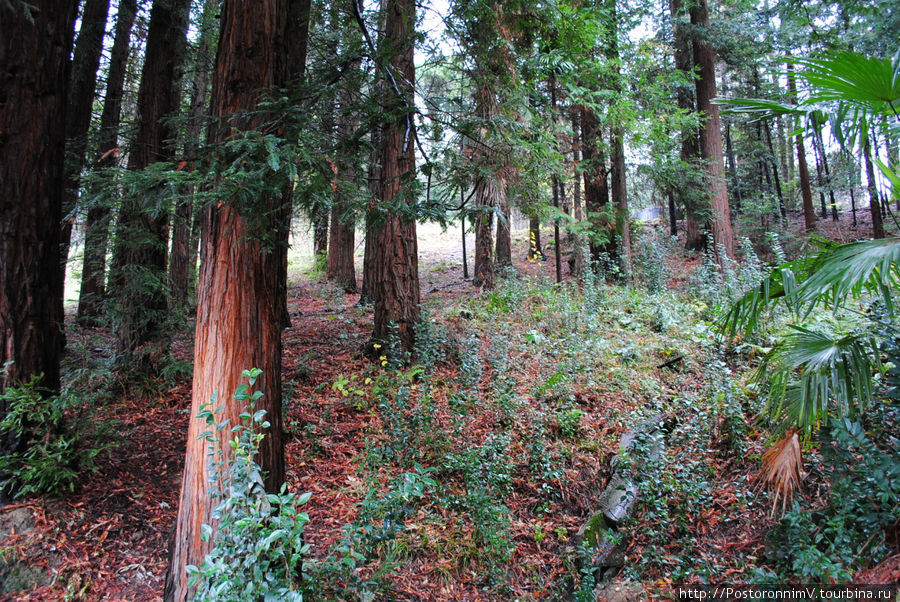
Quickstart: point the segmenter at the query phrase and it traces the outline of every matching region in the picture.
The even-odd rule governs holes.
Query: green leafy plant
[[[87,402],[68,392],[48,397],[42,396],[39,390],[39,377],[19,386],[7,387],[0,395],[0,400],[9,410],[0,423],[0,436],[12,438],[19,443],[11,453],[0,457],[0,491],[15,497],[33,494],[45,494],[58,495],[68,491],[73,491],[80,473],[87,470],[97,471],[96,457],[114,446],[114,441],[110,439],[109,426],[93,420]]]
[[[264,436],[261,431],[269,427],[264,410],[252,411],[263,393],[250,391],[261,370],[244,370],[242,377],[248,379],[249,385],[241,385],[235,393],[235,399],[248,401],[248,411],[241,414],[242,424],[230,430],[234,433],[231,443],[232,459],[227,464],[219,448],[213,461],[215,486],[211,490],[218,503],[211,515],[219,522],[214,534],[211,526],[204,525],[202,535],[205,541],[212,540],[213,547],[200,566],[189,566],[190,584],[198,587],[195,600],[249,601],[266,600],[303,601],[303,596],[299,586],[302,559],[309,549],[303,540],[303,531],[310,517],[299,509],[310,499],[310,494],[297,495],[288,491],[285,483],[277,494],[267,494],[264,487],[262,470],[255,460]],[[204,436],[211,438],[221,430],[208,404],[198,416],[205,418],[210,429]]]

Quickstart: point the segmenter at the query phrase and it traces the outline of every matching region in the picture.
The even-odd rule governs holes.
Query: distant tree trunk
[[[504,182],[504,188],[498,199],[497,236],[495,245],[496,267],[503,269],[510,269],[513,267],[511,242],[511,210],[508,196],[509,192],[509,186],[508,182]]]
[[[874,168],[871,154],[871,146],[869,136],[864,136],[862,145],[867,179],[867,187],[870,198],[870,208],[872,217],[873,231],[873,238],[880,239],[885,237],[885,233],[880,204],[878,197]]]
[[[253,225],[242,217],[243,208],[228,203],[207,207],[203,234],[194,361],[195,369],[185,465],[174,541],[163,599],[178,602],[192,598],[185,569],[188,564],[200,565],[211,544],[201,538],[201,524],[217,525],[211,514],[214,501],[209,494],[209,457],[217,448],[228,462],[233,456],[227,435],[214,443],[201,436],[208,426],[197,414],[216,392],[221,411],[215,415],[218,421],[229,420],[231,425],[241,424],[240,414],[248,410],[247,404],[232,397],[243,369],[258,367],[263,371],[256,385],[263,394],[255,409],[267,410],[266,418],[270,423],[256,460],[265,473],[266,491],[277,492],[284,478],[281,397],[281,328],[278,298],[277,249],[266,249],[260,240],[277,228],[283,201],[282,193],[268,193],[259,199],[254,215],[265,217]],[[221,11],[221,28],[213,84],[211,110],[213,117],[224,120],[256,110],[263,91],[283,84],[281,62],[287,12],[284,0],[224,0]],[[209,137],[212,144],[224,143],[234,134],[230,127],[221,125],[211,128]],[[240,122],[242,127],[263,128],[266,116],[256,114]]]
[[[380,222],[374,260],[374,340],[387,340],[390,325],[395,324],[403,348],[411,352],[415,345],[415,328],[420,316],[419,304],[420,295],[415,213],[413,207],[416,201],[410,188],[415,184],[414,124],[415,102],[412,94],[415,80],[414,55],[416,8],[414,0],[386,0],[385,40],[392,53],[389,64],[384,66],[391,75],[391,84],[384,112],[387,117],[382,134],[380,159],[381,172],[379,201],[387,206],[380,208]],[[402,213],[387,210],[389,206],[399,206]]]
[[[771,130],[769,122],[765,120],[763,127],[765,132],[770,161],[771,161],[775,187],[779,205],[778,209],[780,217],[782,221],[786,219],[786,210],[777,161],[772,141]]]
[[[688,81],[693,81],[693,60],[691,54],[691,47],[684,23],[686,16],[682,0],[670,0],[669,4],[671,16],[674,22],[674,55],[676,69],[683,73]],[[694,251],[704,248],[706,244],[706,239],[702,231],[697,217],[696,198],[701,193],[694,184],[695,183],[685,178],[685,189],[680,192],[681,200],[685,210],[685,230],[686,236],[685,249]],[[681,132],[681,143],[680,160],[686,167],[695,164],[699,155],[699,150],[696,132],[686,129]],[[685,85],[677,88],[677,105],[682,111],[695,112],[694,94],[689,86]]]
[[[356,83],[346,78],[341,87],[340,107],[337,121],[338,131],[337,137],[338,141],[336,164],[337,169],[330,223],[329,250],[327,265],[327,278],[342,288],[345,293],[355,293],[357,289],[354,261],[355,235],[355,217],[351,198],[359,180],[354,161],[355,145],[352,139],[358,125],[353,114],[353,87]],[[359,73],[360,61],[352,60],[345,72],[351,74]]]
[[[137,0],[120,0],[117,11],[114,40],[110,55],[106,89],[99,131],[95,167],[113,167],[116,163],[119,125],[121,114],[123,93],[132,27],[136,16]],[[90,207],[86,218],[82,276],[77,317],[88,323],[94,323],[101,312],[105,289],[106,258],[111,208],[110,203],[99,203]]]
[[[839,221],[838,210],[833,187],[830,168],[827,159],[827,153],[825,148],[821,128],[815,131],[815,140],[822,163],[825,177],[825,181],[828,191],[831,208],[832,220]]]
[[[607,236],[607,242],[613,238],[614,232],[609,222],[602,213],[609,203],[609,188],[604,154],[601,149],[600,125],[598,119],[592,109],[583,106],[581,113],[581,124],[584,190],[585,210],[591,223],[591,229],[595,236]],[[591,266],[595,265],[606,246],[595,240],[589,242]]]
[[[736,198],[736,212],[740,214],[742,207],[742,197],[740,183],[738,177],[736,160],[733,148],[730,123],[726,123],[725,128],[726,152],[726,157],[729,170],[731,174],[732,184],[732,189],[734,190]]]
[[[812,197],[809,173],[807,164],[805,147],[802,132],[797,132],[796,137],[797,167],[800,180],[800,185],[805,224],[806,231],[811,231],[815,228],[816,218]],[[787,76],[789,96],[792,102],[796,105],[797,99],[796,83],[792,63],[787,63]]]
[[[574,220],[577,225],[583,220],[580,169],[581,156],[579,138],[580,140],[580,110],[576,107],[572,107],[570,115],[573,134],[572,144],[573,152],[573,195]],[[573,252],[570,273],[580,278],[584,272],[584,243],[580,236],[572,235]]]
[[[724,170],[720,121],[717,106],[712,102],[716,97],[715,64],[715,54],[711,42],[696,36],[693,41],[694,64],[700,74],[695,83],[697,100],[697,110],[702,120],[700,131],[700,154],[706,165],[710,202],[713,213],[711,227],[717,255],[721,246],[728,258],[734,258],[734,236],[731,225],[727,186]],[[709,28],[709,18],[707,0],[700,0],[690,10],[691,24],[697,27]],[[725,258],[719,257],[719,261],[723,262]]]
[[[676,237],[678,233],[677,224],[677,209],[675,201],[675,196],[670,186],[667,191],[669,215],[670,236]]]
[[[286,30],[286,58],[281,67],[289,95],[296,95],[299,87],[304,83],[307,56],[311,0],[287,0],[288,26]],[[279,225],[276,231],[278,252],[276,257],[278,278],[278,303],[280,310],[282,328],[289,328],[292,324],[287,304],[288,294],[288,263],[289,241],[293,216],[293,208],[294,182],[287,182],[282,193],[283,199],[282,212],[279,218]],[[284,133],[285,137],[293,142],[297,141],[301,133],[291,123]]]
[[[81,25],[74,52],[66,127],[66,190],[63,202],[63,218],[61,234],[61,256],[64,266],[60,273],[61,280],[60,289],[64,288],[65,268],[68,256],[82,171],[87,147],[87,140],[95,97],[97,74],[101,56],[110,0],[86,0],[82,9]]]
[[[68,60],[73,38],[77,1],[30,0],[33,10],[30,17],[22,3],[0,4],[0,173],[0,391],[42,375],[39,385],[46,393],[58,393],[60,384],[60,357],[64,343],[61,289],[60,222],[65,183],[65,132],[69,77]],[[0,454],[5,455],[16,449],[24,452],[29,437],[20,438],[16,433],[0,430]],[[8,402],[0,401],[0,416],[7,416]]]
[[[485,82],[476,87],[476,114],[481,121],[480,132],[481,139],[476,147],[473,157],[480,175],[475,180],[475,205],[477,213],[474,219],[476,223],[475,240],[474,286],[489,289],[494,288],[493,234],[493,211],[498,205],[499,196],[505,191],[505,182],[500,182],[495,171],[491,148],[487,138],[487,124],[493,120],[496,112],[496,100],[493,92]]]
[[[821,216],[822,219],[827,218],[827,207],[825,197],[825,184],[821,162],[821,158],[815,134],[813,136],[815,165],[816,169],[816,174],[817,188],[820,196]]]
[[[123,199],[117,226],[111,281],[116,298],[117,350],[121,366],[130,363],[140,370],[152,368],[152,355],[161,350],[170,336],[164,324],[168,306],[166,285],[169,217],[158,196],[160,191],[149,191],[140,197],[128,196]],[[180,83],[185,52],[187,26],[190,0],[155,0],[151,11],[144,63],[138,97],[137,134],[129,156],[129,168],[137,172],[157,162],[174,159],[176,131],[166,119],[178,113],[180,106]]]
[[[537,215],[532,215],[529,220],[529,258],[533,260],[543,260],[545,257],[541,240],[540,219]]]
[[[627,172],[624,147],[624,128],[618,124],[613,124],[610,130],[610,159],[611,199],[615,212],[615,237],[609,246],[609,254],[617,259],[623,277],[627,278],[630,272],[631,258],[630,223],[627,194]],[[618,44],[619,28],[619,18],[615,0],[606,0],[607,13],[606,32],[606,55],[613,67],[612,87],[617,93],[622,94],[622,88],[619,70],[620,56]]]
[[[199,160],[198,152],[205,120],[209,82],[212,66],[210,38],[213,34],[212,28],[216,26],[215,15],[218,11],[218,0],[205,0],[201,21],[199,38],[193,72],[191,98],[188,117],[187,131],[184,144],[184,157],[192,165]],[[189,190],[177,203],[173,222],[169,274],[173,306],[182,309],[187,309],[191,275],[191,267],[190,260],[192,256],[191,241],[192,218],[194,209],[191,195],[193,191]]]

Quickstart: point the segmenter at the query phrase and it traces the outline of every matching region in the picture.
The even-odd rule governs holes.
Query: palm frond
[[[815,89],[806,103],[815,103],[836,101],[859,105],[874,113],[885,113],[900,100],[900,70],[897,62],[886,58],[869,57],[853,51],[831,52],[820,58],[797,59],[793,61],[803,66],[804,70],[799,74]]]
[[[857,299],[864,293],[880,295],[890,315],[894,315],[891,290],[897,287],[900,275],[900,238],[885,238],[885,239],[861,241],[826,249],[816,256],[811,265],[809,275],[793,294],[794,301],[808,313],[820,302],[824,302],[836,311],[849,299]]]
[[[829,414],[845,417],[859,415],[873,398],[873,374],[881,369],[877,344],[870,334],[863,332],[837,336],[825,331],[793,326],[793,331],[768,353],[757,370],[756,379],[770,384],[768,402],[765,410],[770,419],[783,425],[792,425],[808,432],[816,425],[827,422]]]
[[[762,468],[759,476],[761,484],[769,488],[774,494],[771,516],[775,515],[779,499],[782,501],[782,515],[785,510],[789,501],[800,485],[800,472],[802,460],[798,434],[796,430],[790,430],[787,435],[762,455]]]
[[[723,110],[723,114],[733,114],[747,116],[754,120],[768,120],[785,115],[803,115],[807,112],[796,107],[796,106],[771,100],[759,99],[740,98],[738,99],[717,99],[716,103],[730,107]]]

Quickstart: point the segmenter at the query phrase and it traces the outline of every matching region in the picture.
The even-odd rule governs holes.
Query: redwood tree
[[[201,525],[215,526],[210,495],[208,455],[215,444],[228,462],[232,454],[227,435],[214,443],[200,436],[208,429],[204,420],[197,415],[217,392],[218,420],[240,425],[240,414],[247,410],[246,402],[232,399],[243,369],[258,367],[263,371],[256,384],[264,395],[256,409],[265,409],[270,423],[257,460],[266,473],[266,488],[277,491],[284,478],[281,418],[281,331],[277,265],[278,248],[271,234],[283,209],[282,183],[272,182],[249,208],[227,199],[206,208],[201,252],[191,414],[176,530],[164,595],[166,600],[184,600],[190,597],[185,566],[200,564],[211,546],[201,538]],[[266,116],[256,110],[264,91],[280,85],[283,76],[282,55],[287,13],[285,0],[225,0],[221,12],[221,29],[214,74],[211,107],[212,116],[222,121],[208,134],[211,145],[219,145],[240,134],[235,128],[258,129],[266,123]]]
[[[59,389],[59,366],[63,340],[61,289],[60,221],[64,184],[65,127],[69,76],[68,61],[72,43],[77,2],[73,0],[30,0],[30,7],[20,2],[0,3],[0,391],[17,382],[43,375],[40,386],[51,392]],[[7,434],[0,434],[0,453],[6,453],[19,442]],[[0,405],[0,415],[5,415],[7,408]]]
[[[414,142],[415,132],[414,115],[416,110],[413,94],[415,80],[414,50],[416,15],[415,0],[387,0],[385,8],[385,45],[390,55],[390,63],[383,66],[387,76],[384,113],[386,118],[381,134],[377,237],[374,250],[374,340],[388,339],[390,325],[395,324],[403,349],[410,350],[414,347],[415,327],[420,317],[419,300],[420,294],[415,214],[416,192]]]
[[[74,219],[72,213],[75,208],[87,144],[87,137],[92,116],[99,63],[102,50],[109,6],[109,0],[86,0],[82,12],[80,28],[74,51],[66,128],[67,145],[66,150],[66,169],[67,187],[63,203],[63,219],[61,237],[61,253],[63,262],[67,260]],[[64,284],[64,269],[61,273],[61,289]]]
[[[125,78],[130,45],[131,32],[137,11],[137,0],[120,0],[117,11],[114,39],[107,75],[107,82],[98,137],[96,157],[93,167],[109,167],[115,165],[117,152],[119,127]],[[110,207],[108,203],[98,203],[89,208],[85,224],[85,237],[82,276],[77,315],[79,319],[92,321],[99,316],[105,289],[105,267],[109,228]]]
[[[169,214],[161,198],[162,190],[159,186],[125,197],[119,214],[111,280],[116,298],[116,330],[120,360],[138,359],[142,364],[149,358],[140,350],[145,345],[162,343],[169,337],[163,322],[168,305],[166,279]],[[155,0],[151,11],[144,63],[138,95],[137,133],[129,154],[129,169],[141,170],[157,162],[171,160],[175,155],[175,131],[169,120],[180,108],[180,80],[184,57],[190,0]]]
[[[693,38],[694,63],[699,75],[695,81],[697,100],[697,110],[701,117],[700,140],[700,154],[705,163],[710,204],[712,211],[711,228],[714,241],[717,247],[721,246],[728,257],[734,258],[734,236],[731,224],[722,143],[721,129],[718,108],[712,101],[716,98],[715,63],[715,52],[709,40],[698,35]],[[709,29],[709,18],[707,0],[700,0],[690,8],[691,24],[700,28]],[[720,263],[725,258],[719,257]]]

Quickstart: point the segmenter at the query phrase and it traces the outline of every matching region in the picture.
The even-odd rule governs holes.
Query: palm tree
[[[863,414],[874,395],[874,374],[883,370],[878,344],[887,336],[895,336],[900,330],[896,323],[894,296],[900,286],[900,238],[885,238],[838,245],[816,238],[820,253],[777,266],[759,287],[748,292],[734,304],[719,325],[727,337],[750,334],[776,305],[783,304],[792,314],[791,330],[766,354],[755,376],[769,386],[767,416],[785,436],[764,456],[763,479],[775,488],[775,504],[781,497],[783,510],[799,482],[800,446],[796,444],[798,430],[808,433],[836,417],[855,417]],[[900,51],[892,60],[867,57],[846,50],[816,58],[793,61],[804,68],[797,75],[805,80],[811,93],[803,103],[793,106],[767,100],[746,99],[727,101],[731,112],[750,115],[759,120],[786,114],[808,115],[823,110],[830,118],[832,129],[841,144],[853,148],[855,141],[865,156],[868,148],[868,129],[885,115],[894,120],[893,129],[900,125]],[[815,309],[825,307],[835,314],[856,317],[853,329],[842,331],[826,323],[804,324]],[[892,186],[892,196],[900,195],[900,175],[880,162],[876,162]],[[878,312],[862,312],[847,303],[865,298],[873,300]],[[867,155],[870,188],[874,187],[871,163]]]

